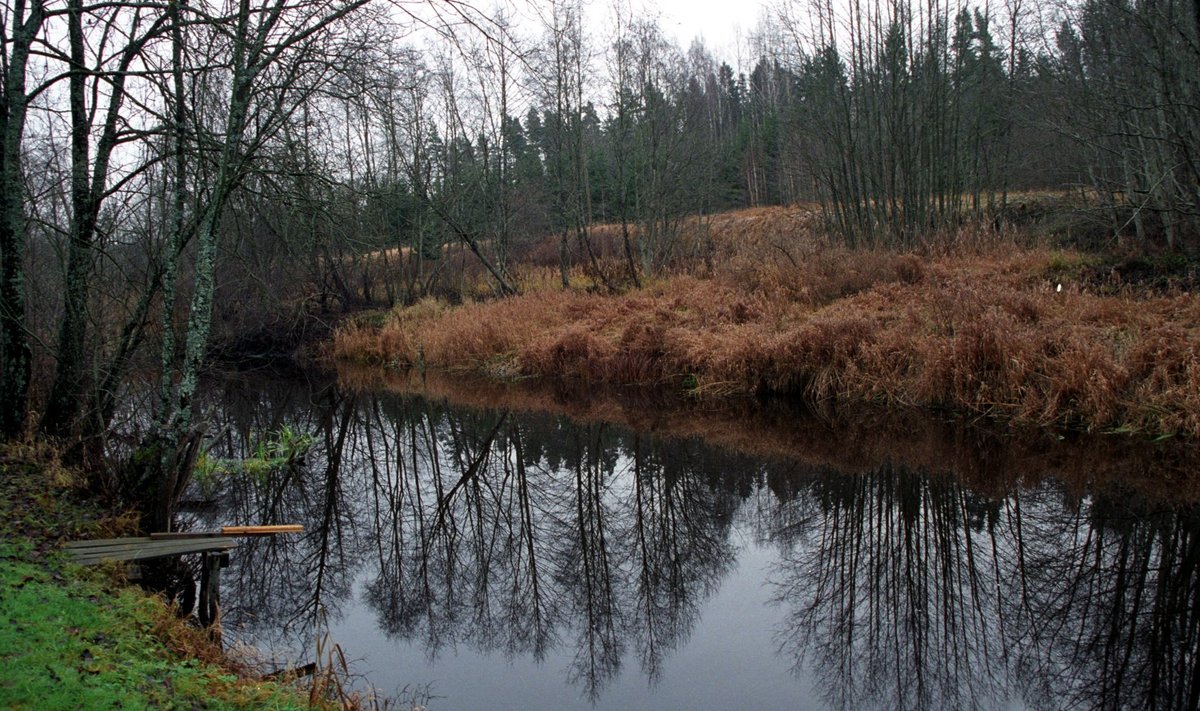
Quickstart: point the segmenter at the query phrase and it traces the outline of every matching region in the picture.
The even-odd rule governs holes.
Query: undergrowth
[[[193,476],[202,496],[209,497],[219,488],[222,480],[235,476],[244,476],[261,483],[272,473],[302,463],[305,456],[315,443],[315,437],[285,424],[279,429],[262,436],[252,450],[251,456],[243,459],[233,459],[214,457],[204,453],[199,455]]]

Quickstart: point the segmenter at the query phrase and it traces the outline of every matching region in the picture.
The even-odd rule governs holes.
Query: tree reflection
[[[787,612],[778,636],[781,650],[818,679],[832,708],[992,708],[1019,699],[1032,708],[1113,709],[1136,708],[1190,709],[1197,708],[1200,592],[1198,531],[1200,526],[1195,510],[1113,511],[1105,498],[1078,502],[1066,510],[1056,490],[1043,486],[996,502],[978,498],[947,476],[928,477],[895,466],[868,475],[813,479],[775,512],[772,531],[783,551],[774,579],[777,601]]]
[[[698,479],[699,471],[684,467],[668,476],[656,460],[687,461],[636,441],[630,446],[603,424],[562,432],[561,423],[548,419],[518,422],[506,413],[460,414],[422,403],[400,424],[375,416],[372,437],[376,454],[368,463],[376,510],[379,575],[369,584],[368,595],[387,633],[409,639],[423,637],[432,656],[449,644],[469,643],[480,649],[543,659],[550,646],[567,641],[575,649],[567,676],[593,698],[618,671],[631,643],[647,676],[655,679],[663,656],[688,636],[698,602],[715,589],[715,583],[733,558],[711,489]]]
[[[643,669],[652,683],[659,678],[664,655],[684,642],[698,617],[698,603],[714,591],[721,576],[733,562],[734,554],[728,540],[733,511],[741,498],[712,484],[712,470],[703,471],[707,460],[682,446],[673,452],[654,448],[635,435],[632,445],[634,497],[633,508],[634,514],[632,547],[637,584],[639,618],[635,626]]]
[[[299,523],[305,525],[304,535],[241,539],[235,557],[236,563],[223,577],[227,600],[233,607],[225,612],[227,619],[244,625],[258,619],[302,637],[310,634],[350,594],[357,554],[357,497],[347,493],[343,468],[354,433],[352,426],[357,401],[331,386],[312,390],[311,398],[297,399],[294,388],[250,390],[256,397],[240,399],[245,390],[225,394],[224,423],[221,454],[235,458],[250,457],[258,438],[288,422],[317,435],[319,455],[310,465],[264,471],[255,476],[229,476],[223,483],[218,513],[205,512],[194,516],[193,526],[211,529],[223,524],[266,524]]]
[[[819,478],[780,508],[787,525],[778,528],[778,540],[785,548],[776,578],[777,601],[787,606],[787,618],[779,636],[782,649],[800,664],[811,663],[832,708],[979,708],[1003,699],[1007,683],[1004,641],[998,626],[996,556],[999,545],[990,507],[947,480],[924,477],[896,466],[871,475]]]
[[[1078,503],[1073,517],[1037,521],[1046,537],[1030,542],[1027,567],[1030,595],[1027,605],[1026,645],[1039,654],[1025,657],[1023,668],[1067,707],[1105,709],[1194,709],[1200,707],[1200,580],[1200,520],[1195,509],[1184,510],[1143,508],[1124,499],[1100,498]]]
[[[414,397],[353,395],[327,383],[308,388],[236,388],[220,395],[225,428],[218,449],[227,456],[246,456],[260,433],[287,423],[318,435],[319,445],[304,466],[226,482],[216,514],[196,514],[196,523],[303,523],[307,533],[296,539],[251,539],[236,552],[225,599],[239,605],[226,619],[304,636],[347,603],[356,580],[384,635],[421,644],[431,658],[463,644],[486,653],[545,660],[552,654],[567,659],[566,677],[588,698],[596,701],[624,666],[635,665],[651,686],[662,678],[665,660],[689,641],[703,605],[717,590],[736,559],[738,533],[749,531],[779,551],[769,582],[781,616],[774,643],[797,673],[812,679],[830,708],[982,709],[1022,702],[1031,708],[1197,708],[1200,704],[1200,516],[1194,508],[1132,503],[1137,497],[1118,494],[1066,496],[1057,484],[995,483],[984,496],[966,485],[961,473],[895,463],[843,468],[786,458],[755,459],[708,447],[695,439],[658,439],[614,426],[498,410],[465,410]],[[976,446],[971,482],[987,479],[986,462],[1004,459],[994,442]]]

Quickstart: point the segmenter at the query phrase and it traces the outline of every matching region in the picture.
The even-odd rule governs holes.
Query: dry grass
[[[338,333],[329,352],[337,359],[484,373],[497,377],[556,376],[601,383],[689,385],[702,394],[769,392],[799,395],[816,401],[869,401],[965,411],[1025,423],[1097,430],[1115,429],[1200,436],[1200,298],[1192,294],[1090,293],[1084,283],[1070,281],[1089,261],[1088,255],[1021,246],[985,232],[953,234],[924,256],[890,251],[845,251],[813,238],[809,212],[775,208],[714,217],[707,228],[717,268],[709,275],[676,274],[620,295],[542,288],[509,299],[449,308],[428,302],[388,315],[381,324],[350,325]]]

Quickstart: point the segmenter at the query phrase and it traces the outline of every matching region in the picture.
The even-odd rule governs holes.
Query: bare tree
[[[258,4],[239,0],[222,14],[209,14],[200,8],[184,7],[212,44],[203,60],[221,68],[220,125],[209,127],[194,118],[202,154],[213,155],[207,193],[197,221],[196,250],[192,274],[193,286],[181,358],[164,351],[162,370],[178,376],[148,444],[154,455],[141,458],[152,463],[141,476],[154,493],[151,526],[169,531],[174,503],[190,475],[199,440],[194,404],[212,321],[217,243],[227,202],[252,169],[254,160],[299,106],[328,83],[338,67],[353,63],[362,47],[347,21],[367,4],[367,0],[264,0]],[[212,108],[192,106],[193,116],[199,117]],[[174,328],[172,321],[165,322],[164,329]],[[164,383],[174,380],[164,375]]]
[[[47,14],[46,0],[17,0],[6,7],[0,19],[0,36],[2,40],[0,71],[3,75],[3,94],[0,98],[0,435],[7,439],[18,436],[24,427],[31,366],[31,354],[25,319],[24,261],[26,250],[25,213],[22,168],[22,141],[30,96],[27,88],[26,75],[31,50],[41,31]]]
[[[64,307],[55,354],[57,361],[56,375],[42,421],[42,430],[53,435],[68,435],[86,394],[85,375],[92,349],[85,347],[91,279],[94,269],[96,228],[104,200],[118,186],[110,185],[110,168],[114,150],[130,140],[140,140],[143,132],[135,129],[123,111],[128,83],[147,45],[167,31],[170,16],[163,11],[144,19],[142,7],[123,8],[119,5],[95,18],[97,29],[84,34],[85,11],[81,0],[69,0],[67,6],[69,56],[64,58],[69,68],[69,97],[71,124],[71,205]],[[88,99],[107,95],[100,127],[92,125],[101,108]],[[129,180],[153,163],[145,163],[121,177],[120,183]],[[123,35],[127,38],[124,47],[110,49],[108,42]],[[91,136],[98,129],[100,137],[92,151]],[[89,39],[97,39],[97,46],[89,48]],[[89,66],[89,55],[95,58],[96,66]]]

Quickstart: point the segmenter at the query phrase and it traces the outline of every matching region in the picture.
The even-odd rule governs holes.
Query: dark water
[[[255,477],[231,477],[192,496],[215,498],[218,509],[188,515],[197,527],[225,523],[303,523],[304,536],[251,540],[237,550],[223,580],[226,632],[297,662],[307,661],[325,630],[377,689],[430,692],[429,709],[990,709],[1197,708],[1200,691],[1200,520],[1191,490],[1189,451],[1095,441],[1008,438],[945,423],[833,422],[773,409],[659,413],[643,402],[608,410],[607,422],[586,422],[516,409],[496,398],[490,409],[468,409],[421,397],[348,391],[334,384],[241,380],[214,387],[211,403],[225,429],[213,452],[245,456],[261,433],[287,425],[313,434],[318,442],[303,465]]]

